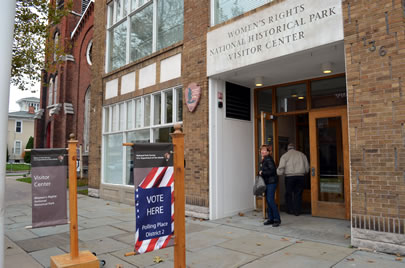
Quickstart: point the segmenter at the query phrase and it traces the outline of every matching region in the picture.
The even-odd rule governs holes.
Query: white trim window
[[[53,78],[50,78],[48,86],[48,106],[51,106],[53,103],[53,91],[54,85]]]
[[[86,56],[87,62],[91,67],[92,63],[92,54],[93,46],[93,42],[91,39],[90,42],[88,44],[86,51]]]
[[[183,40],[183,24],[184,0],[114,0],[108,5],[107,20],[107,35],[106,72],[109,72],[127,64],[135,61],[178,42]]]
[[[21,150],[22,146],[22,142],[19,140],[15,140],[14,143],[14,155],[21,155],[22,151]]]
[[[182,96],[182,86],[172,88],[126,101],[103,107],[103,164],[103,183],[125,185],[133,185],[133,167],[130,148],[122,146],[123,142],[142,143],[171,142],[171,137],[169,134],[173,132],[174,123],[182,122],[183,101]]]
[[[59,32],[55,32],[54,37],[54,48],[53,61],[57,61],[58,56],[58,52],[57,54],[59,47]]]
[[[54,100],[53,103],[56,104],[58,103],[57,93],[58,87],[58,76],[57,74],[54,78],[53,93]]]
[[[85,96],[84,105],[84,131],[83,136],[84,154],[86,154],[87,155],[89,151],[89,142],[90,122],[90,95],[90,87],[89,87],[86,92]]]
[[[237,0],[211,0],[211,8],[212,20],[211,24],[214,25],[219,24],[233,18],[252,10],[263,5],[275,1],[273,0],[257,0],[253,1]]]
[[[15,132],[18,133],[22,133],[23,123],[21,120],[16,120],[15,123]]]

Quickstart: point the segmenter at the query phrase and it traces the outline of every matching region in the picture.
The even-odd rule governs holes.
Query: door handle
[[[313,166],[311,169],[311,175],[314,176],[315,176],[315,169]]]

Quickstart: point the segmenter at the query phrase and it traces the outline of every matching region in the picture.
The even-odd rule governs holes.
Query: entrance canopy
[[[280,84],[312,78],[325,76],[333,74],[345,73],[345,66],[344,45],[343,40],[333,43],[288,55],[238,69],[211,76],[214,78],[230,82],[252,88],[255,87],[255,77],[263,77],[263,86],[267,86],[271,85]],[[331,64],[332,73],[324,74],[322,71],[322,64]]]

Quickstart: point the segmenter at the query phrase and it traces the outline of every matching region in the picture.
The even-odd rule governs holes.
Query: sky
[[[9,112],[12,112],[19,111],[19,105],[15,102],[18,100],[22,98],[31,97],[35,97],[39,98],[40,96],[40,85],[38,82],[34,87],[24,91],[22,91],[16,87],[12,85],[10,86],[9,103]],[[33,88],[36,92],[34,93],[30,92]]]

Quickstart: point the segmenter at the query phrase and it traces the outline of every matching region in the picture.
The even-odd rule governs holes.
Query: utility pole
[[[7,138],[8,124],[8,115],[9,97],[10,81],[11,69],[12,49],[14,28],[14,24],[16,8],[16,0],[8,0],[2,2],[2,7],[0,10],[0,35],[2,39],[0,43],[0,123],[0,201],[0,268],[4,267],[4,235],[5,201],[4,195],[5,193],[6,165]]]

